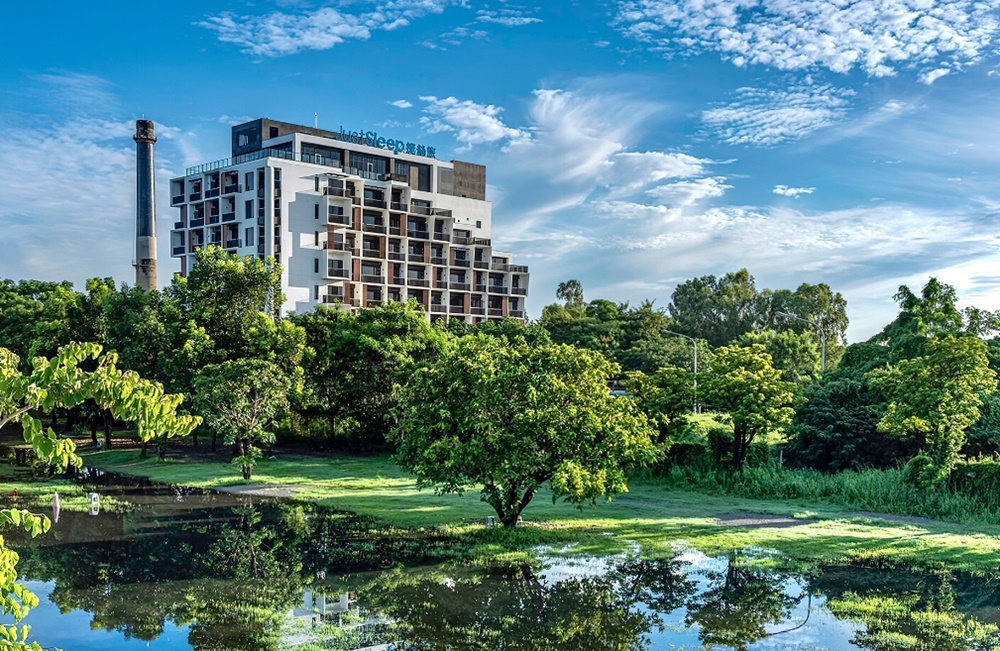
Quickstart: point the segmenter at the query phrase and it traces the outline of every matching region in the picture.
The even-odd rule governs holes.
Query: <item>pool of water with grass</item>
[[[34,539],[9,531],[8,542],[20,555],[19,571],[41,602],[28,616],[33,640],[61,649],[336,650],[650,650],[712,649],[767,650],[984,651],[1000,649],[1000,576],[894,565],[882,559],[851,564],[797,564],[766,548],[744,547],[711,556],[681,545],[652,559],[636,546],[612,555],[577,554],[574,545],[537,547],[486,557],[435,529],[412,530],[387,525],[374,518],[293,501],[134,482],[110,475],[88,479],[112,509],[63,509],[49,533]]]

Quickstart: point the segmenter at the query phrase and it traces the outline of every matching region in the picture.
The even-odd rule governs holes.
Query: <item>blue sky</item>
[[[161,281],[176,269],[165,248],[172,216],[164,184],[186,166],[229,156],[229,126],[245,119],[265,117],[337,129],[342,123],[437,146],[438,156],[487,164],[496,242],[532,268],[529,314],[537,317],[561,280],[578,278],[588,298],[667,303],[675,285],[691,277],[748,267],[762,289],[823,282],[847,296],[851,341],[872,335],[897,312],[891,297],[900,283],[919,288],[931,274],[958,287],[964,304],[1000,309],[1000,183],[1000,0],[674,0],[573,1],[542,5],[452,0],[257,1],[219,5],[180,1],[168,3],[13,3],[0,30],[4,64],[0,72],[0,277],[83,280],[98,275],[131,282],[134,191],[132,121],[142,116],[156,120]]]

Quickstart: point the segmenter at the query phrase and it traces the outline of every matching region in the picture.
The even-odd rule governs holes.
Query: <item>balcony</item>
[[[208,199],[219,197],[221,192],[219,188],[211,188],[205,191],[205,198]]]
[[[341,267],[328,267],[326,274],[326,278],[349,278],[349,270],[345,268]]]
[[[224,248],[239,248],[240,246],[240,240],[238,239],[231,239],[226,241],[226,247]]]
[[[404,278],[400,277],[394,277],[390,278],[389,284],[393,285],[397,285],[401,286],[405,284],[405,282]]]
[[[328,215],[328,224],[335,225],[339,225],[351,227],[352,223],[350,217],[346,215]]]
[[[412,205],[409,212],[414,214],[427,215],[431,215],[432,211],[430,207],[423,206],[419,205]]]
[[[453,282],[449,283],[450,290],[466,291],[470,291],[471,285],[467,283],[457,282]]]
[[[498,271],[520,273],[528,273],[528,267],[523,265],[516,265],[497,263],[493,263],[491,266],[491,270]]]
[[[487,238],[473,238],[473,244],[477,246],[487,246],[487,247],[491,246],[491,239]]]
[[[407,229],[407,237],[417,239],[428,240],[430,239],[428,231],[417,230],[413,230]]]
[[[489,293],[507,295],[509,291],[507,287],[496,285],[489,285]]]
[[[407,278],[407,286],[422,287],[429,287],[429,280],[425,278]]]
[[[401,261],[405,261],[406,257],[404,253],[390,251],[387,255],[389,260]]]
[[[264,256],[265,252],[265,246],[263,243],[259,243],[261,244],[258,244],[258,255],[260,256]]]
[[[478,284],[474,287],[476,292],[485,293],[486,291],[486,285],[482,284]]]
[[[384,284],[386,279],[382,276],[376,275],[364,275],[364,273],[361,277],[361,281],[365,283],[376,284]]]
[[[183,194],[179,195],[171,196],[171,205],[173,206],[178,205],[184,203],[185,196]]]
[[[322,296],[322,302],[325,304],[334,304],[343,302],[343,297],[342,292],[338,294],[329,293]]]
[[[324,248],[328,250],[338,251],[345,252],[353,252],[354,248],[352,242],[330,242],[328,241],[324,243]]]
[[[389,234],[392,235],[397,236],[401,236],[401,229],[398,225],[396,226],[390,226],[389,230]]]
[[[407,258],[409,262],[413,262],[424,263],[424,253],[412,253],[412,252],[408,254]]]
[[[440,232],[435,232],[433,235],[433,240],[447,242],[449,241],[449,235],[446,233]]]
[[[485,315],[485,308],[481,306],[474,306],[470,308],[470,314],[477,315]]]
[[[349,190],[345,188],[329,187],[325,187],[323,190],[323,196],[331,196],[345,198],[351,198],[352,196]]]
[[[222,213],[222,222],[231,222],[236,220],[236,212],[228,212],[226,213]]]
[[[190,221],[190,228],[200,228],[205,226],[205,222],[204,218],[195,218]]]
[[[404,202],[396,202],[394,201],[390,203],[390,208],[393,210],[404,211],[408,211],[408,204]]]
[[[473,265],[475,269],[480,269],[485,270],[489,269],[489,263],[482,261],[475,261]]]
[[[366,299],[366,307],[374,307],[383,305],[383,301],[380,299]]]
[[[464,304],[460,305],[456,305],[452,304],[454,305],[449,305],[449,313],[454,314],[465,314],[466,312]]]
[[[473,240],[469,237],[455,235],[452,238],[452,243],[460,245],[471,245]]]
[[[363,226],[363,231],[381,234],[386,234],[386,226],[381,224],[365,223]]]
[[[180,246],[176,246],[172,247],[172,255],[177,256],[186,254],[186,247],[182,245]]]
[[[368,248],[364,248],[360,251],[362,252],[362,256],[366,258],[381,259],[382,257],[381,251],[378,249]]]
[[[241,191],[241,187],[237,184],[225,185],[223,194],[233,194]]]
[[[211,225],[220,223],[220,218],[219,214],[210,214],[208,217],[207,223]]]
[[[467,268],[471,266],[469,259],[455,259],[453,263],[454,266]]]
[[[379,199],[370,198],[366,197],[364,200],[364,206],[369,207],[384,209],[388,206],[385,200]]]
[[[191,246],[191,252],[195,252],[200,250],[204,248],[206,244],[202,243],[193,243]]]
[[[191,193],[189,196],[189,201],[192,202],[196,201],[200,201],[202,197],[200,192],[194,192],[196,193]]]
[[[185,222],[183,221],[178,221],[174,223],[174,225],[173,229],[176,230],[184,229],[185,227]]]
[[[488,315],[492,317],[503,317],[503,310],[500,308],[488,308]]]
[[[509,312],[509,316],[516,318],[523,318],[524,314],[523,310],[510,310]]]
[[[446,313],[447,308],[444,304],[436,303],[432,303],[430,306],[430,312],[435,313]]]
[[[447,263],[446,259],[442,257],[431,257],[431,264],[438,265],[446,265]]]
[[[527,288],[513,287],[510,292],[515,295],[522,296],[527,296]]]

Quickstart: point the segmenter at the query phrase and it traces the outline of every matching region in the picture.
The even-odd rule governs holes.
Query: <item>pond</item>
[[[680,547],[668,558],[645,560],[635,551],[608,557],[580,557],[561,550],[538,549],[529,560],[458,563],[446,539],[381,527],[367,518],[290,501],[117,482],[99,487],[102,503],[96,514],[63,511],[48,534],[31,539],[12,532],[8,542],[21,556],[20,571],[42,603],[27,617],[40,644],[65,649],[334,650],[589,650],[775,649],[981,651],[1000,649],[1000,577],[864,565],[798,568],[764,549],[742,549],[712,557]]]

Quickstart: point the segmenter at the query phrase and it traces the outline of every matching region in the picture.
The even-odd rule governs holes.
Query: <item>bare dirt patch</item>
[[[802,526],[816,521],[812,519],[797,519],[785,516],[779,516],[770,514],[750,513],[733,513],[720,516],[716,523],[721,526],[734,527],[782,528]]]
[[[290,498],[294,497],[296,492],[306,488],[305,486],[293,485],[281,485],[251,484],[249,485],[244,485],[222,486],[215,489],[221,492],[229,493],[239,495],[248,495],[264,497],[286,498]]]

